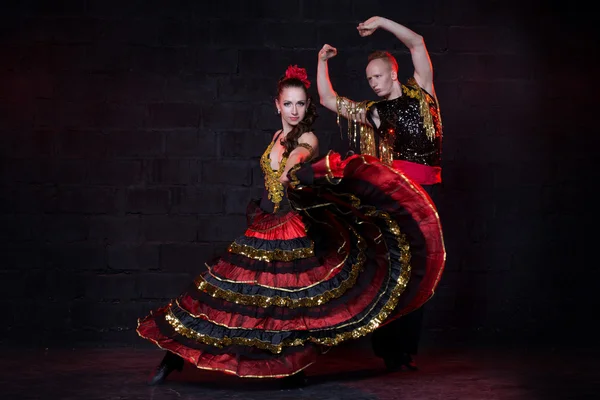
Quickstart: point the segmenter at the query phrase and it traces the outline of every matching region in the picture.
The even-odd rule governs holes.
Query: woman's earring
[[[282,112],[278,109],[277,112],[278,115]]]

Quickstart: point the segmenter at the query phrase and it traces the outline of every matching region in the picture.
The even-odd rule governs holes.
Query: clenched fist
[[[382,17],[374,16],[365,21],[360,23],[357,27],[358,32],[361,37],[365,37],[370,35],[374,32],[380,27],[382,22]]]
[[[331,58],[335,57],[337,54],[337,49],[333,47],[328,44],[325,44],[321,50],[320,50],[318,55],[320,60],[322,61],[326,61]]]

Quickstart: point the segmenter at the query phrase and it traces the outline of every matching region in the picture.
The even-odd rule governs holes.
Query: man
[[[326,43],[319,53],[317,76],[318,91],[322,105],[338,114],[348,119],[350,140],[361,153],[379,157],[385,163],[402,172],[422,187],[435,202],[435,192],[441,181],[441,146],[442,138],[441,119],[433,82],[433,70],[429,55],[422,37],[405,26],[385,18],[375,16],[358,25],[357,30],[362,37],[368,36],[380,28],[392,33],[410,50],[414,71],[413,76],[403,85],[398,79],[398,65],[396,60],[389,52],[377,51],[369,56],[366,74],[370,87],[382,100],[375,102],[356,102],[337,95],[329,81],[328,60],[338,54],[337,50]],[[376,330],[372,337],[372,344],[375,354],[383,359],[388,370],[393,371],[405,367],[411,370],[418,369],[412,357],[417,351],[424,307],[419,308]]]

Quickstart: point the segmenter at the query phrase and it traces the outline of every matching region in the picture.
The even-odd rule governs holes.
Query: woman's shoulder
[[[314,144],[318,143],[318,139],[316,135],[311,131],[307,132],[304,132],[298,139],[298,143],[301,143]]]

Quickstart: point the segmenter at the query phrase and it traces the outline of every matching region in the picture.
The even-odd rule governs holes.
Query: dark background
[[[257,160],[279,124],[273,104],[277,80],[290,63],[307,67],[315,101],[317,52],[325,42],[338,47],[339,55],[329,63],[334,86],[339,93],[355,99],[374,98],[363,75],[369,51],[388,48],[398,57],[401,79],[412,75],[411,59],[401,43],[385,31],[363,39],[355,31],[357,23],[377,14],[398,21],[424,36],[431,55],[444,124],[444,183],[439,205],[449,258],[440,286],[427,308],[424,335],[433,343],[457,341],[470,344],[498,342],[559,345],[592,343],[596,336],[592,328],[597,302],[597,263],[593,258],[596,214],[594,156],[598,141],[595,26],[591,12],[545,2],[440,0],[394,1],[263,0],[173,1],[76,0],[59,2],[3,2],[0,19],[0,300],[4,310],[0,332],[3,345],[52,346],[107,345],[143,345],[135,333],[136,319],[179,293],[209,258],[220,253],[245,227],[245,204],[260,193],[262,179]],[[345,150],[333,114],[319,106],[318,134],[322,149]]]

